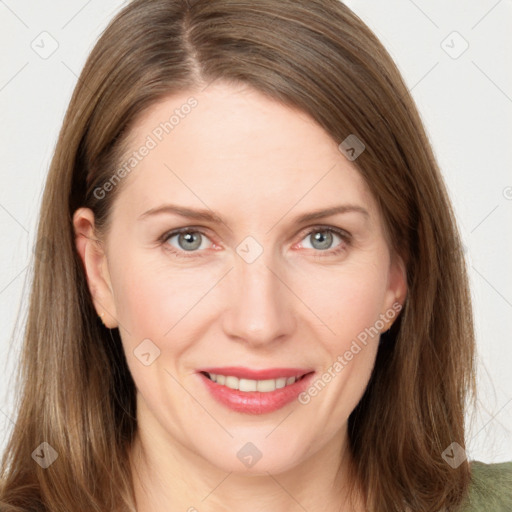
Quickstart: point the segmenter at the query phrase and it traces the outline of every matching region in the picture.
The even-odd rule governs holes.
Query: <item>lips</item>
[[[282,377],[275,379],[256,380],[240,378],[240,379],[234,376],[225,376],[220,374],[204,373],[204,375],[214,382],[232,389],[247,392],[255,391],[264,392],[271,392],[284,387],[291,385],[301,378],[291,377]]]
[[[297,399],[298,395],[310,384],[314,371],[306,368],[279,368],[256,370],[238,367],[224,367],[222,368],[206,368],[198,371],[198,375],[214,399],[220,403],[237,412],[251,414],[260,414],[269,413],[279,409]]]
[[[259,380],[276,379],[284,377],[295,377],[298,379],[304,375],[313,371],[315,371],[311,368],[289,368],[255,369],[251,369],[244,367],[212,367],[208,368],[202,368],[197,372],[205,372],[211,374],[237,377],[239,379]]]

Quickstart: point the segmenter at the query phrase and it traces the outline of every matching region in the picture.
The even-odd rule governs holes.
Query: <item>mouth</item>
[[[290,386],[303,379],[312,372],[308,372],[297,376],[281,376],[277,378],[269,379],[254,379],[242,378],[232,375],[216,374],[211,372],[201,371],[200,373],[213,382],[231,389],[243,392],[258,392],[267,393]]]
[[[211,397],[219,403],[237,413],[254,414],[262,414],[274,412],[293,402],[298,402],[298,397],[310,384],[315,374],[315,370],[291,368],[286,369],[250,370],[246,368],[230,367],[231,368],[202,369],[197,373]]]

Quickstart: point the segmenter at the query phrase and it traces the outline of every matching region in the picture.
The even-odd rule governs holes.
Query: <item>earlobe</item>
[[[116,315],[115,303],[111,285],[106,256],[101,241],[97,239],[95,232],[95,224],[94,213],[88,208],[78,208],[73,215],[73,224],[75,235],[75,245],[79,256],[82,262],[87,282],[95,308],[105,326],[109,328],[114,328],[118,326]]]
[[[401,257],[397,255],[394,255],[390,268],[388,292],[388,299],[386,303],[386,310],[384,314],[388,320],[383,332],[389,330],[398,317],[407,297],[407,271],[406,266]]]
[[[399,302],[402,308],[405,302],[407,294],[407,271],[406,266],[403,260],[400,256],[396,256],[395,263],[394,261],[395,269],[395,276],[393,276],[394,281],[393,286],[396,296],[396,302]]]

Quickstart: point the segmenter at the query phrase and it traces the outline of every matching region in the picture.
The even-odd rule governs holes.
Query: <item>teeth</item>
[[[280,378],[276,379],[276,388],[279,389],[285,387],[287,383],[287,378],[283,377],[284,378]]]
[[[274,379],[260,380],[242,379],[232,376],[227,376],[208,373],[208,375],[212,381],[235,390],[239,390],[245,392],[257,391],[262,392],[271,392],[292,384],[299,380],[295,377],[285,377]]]
[[[239,382],[238,389],[241,391],[247,391],[245,392],[253,391],[257,391],[258,383],[258,382],[254,380],[244,379],[240,379]]]
[[[231,376],[226,376],[225,383],[224,385],[232,389],[238,389],[239,387],[239,379],[235,377]]]

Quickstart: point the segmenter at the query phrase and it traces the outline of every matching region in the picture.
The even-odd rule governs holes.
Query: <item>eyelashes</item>
[[[199,227],[189,226],[169,231],[164,233],[158,240],[165,249],[177,257],[189,258],[206,257],[208,253],[203,246],[204,239],[210,239],[206,232]],[[301,233],[300,242],[314,234],[320,233],[327,234],[334,242],[336,237],[340,238],[341,242],[333,248],[324,249],[306,248],[307,251],[312,251],[315,258],[322,258],[335,256],[347,250],[352,241],[352,236],[347,231],[331,226],[320,226],[311,227],[308,231]],[[189,235],[182,240],[192,242],[192,250],[180,249],[170,244],[169,241],[173,238],[182,235]],[[200,246],[196,247],[199,240]]]

